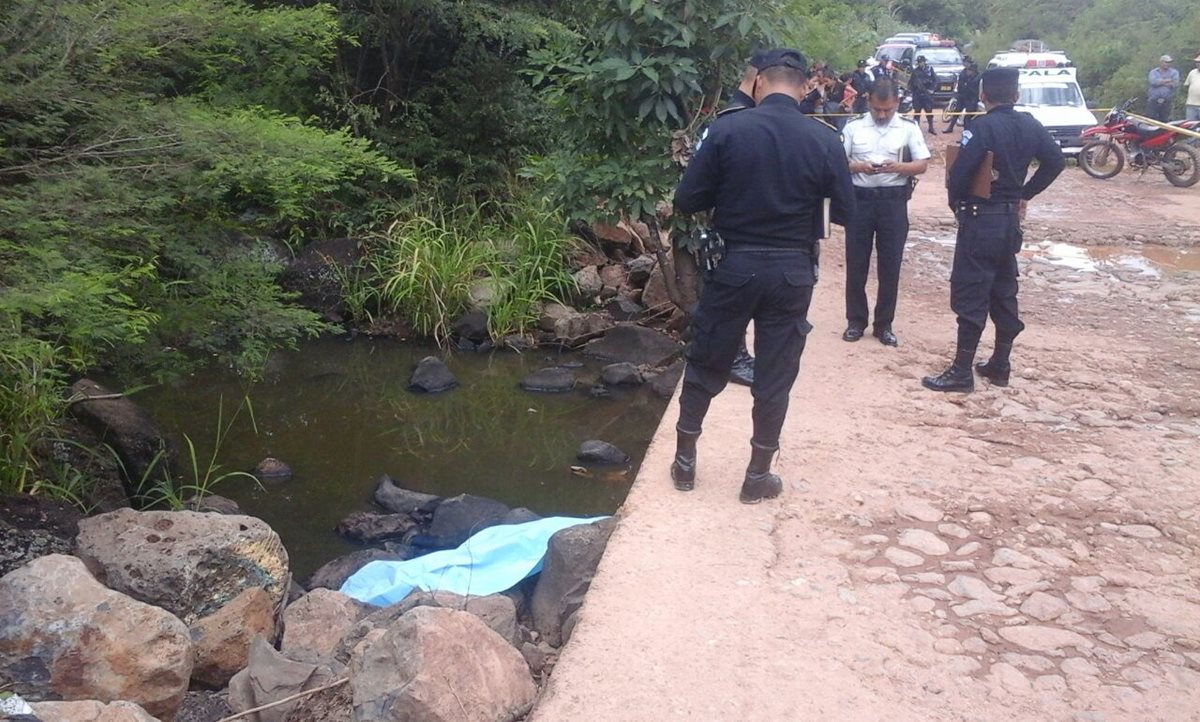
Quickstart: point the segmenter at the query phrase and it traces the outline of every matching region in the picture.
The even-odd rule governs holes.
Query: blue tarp
[[[525,523],[490,527],[475,534],[456,549],[435,552],[407,561],[373,561],[364,566],[342,585],[340,592],[364,603],[383,606],[399,602],[415,589],[427,591],[447,591],[462,595],[484,596],[505,591],[529,576],[541,570],[549,539],[556,532],[569,527],[598,521],[607,517],[578,518],[550,517]]]

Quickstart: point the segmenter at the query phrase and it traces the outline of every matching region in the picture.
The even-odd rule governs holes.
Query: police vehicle
[[[916,65],[916,57],[925,56],[937,79],[933,94],[935,102],[942,103],[947,102],[956,95],[958,74],[963,70],[963,56],[954,41],[937,39],[905,42],[892,42],[888,41],[877,47],[874,58],[877,62],[884,54],[908,72]]]
[[[1082,131],[1098,123],[1096,116],[1087,109],[1084,97],[1077,80],[1076,70],[1064,51],[1042,51],[1038,52],[1009,52],[997,54],[988,62],[988,68],[1000,67],[1017,68],[1020,73],[1019,86],[1020,94],[1016,109],[1030,114],[1045,126],[1066,155],[1077,155],[1083,144]]]

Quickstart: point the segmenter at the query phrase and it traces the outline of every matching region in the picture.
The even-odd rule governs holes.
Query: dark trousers
[[[909,226],[907,211],[906,188],[878,190],[892,197],[873,197],[869,189],[860,189],[856,194],[856,210],[846,224],[846,313],[849,326],[866,329],[868,322],[868,303],[865,289],[873,250],[877,252],[878,291],[874,315],[876,329],[890,329],[896,310],[901,264]]]
[[[969,210],[958,212],[959,224],[951,277],[951,307],[957,316],[959,347],[973,350],[977,346],[989,316],[995,324],[997,341],[1010,343],[1025,328],[1019,317],[1017,297],[1018,291],[1018,268],[1016,258],[1023,239],[1015,204],[1002,205],[979,204],[975,213]]]
[[[808,250],[747,250],[731,245],[726,257],[705,284],[696,312],[692,319],[692,339],[685,353],[686,364],[680,401],[679,431],[699,433],[712,399],[725,388],[736,352],[750,319],[755,323],[755,368],[753,386],[753,443],[764,448],[778,448],[781,428],[787,412],[789,395],[798,373],[800,359],[811,326],[806,319],[816,277],[815,255]]]
[[[1173,96],[1168,98],[1148,100],[1146,106],[1146,116],[1164,123],[1171,121],[1170,120],[1174,98]]]

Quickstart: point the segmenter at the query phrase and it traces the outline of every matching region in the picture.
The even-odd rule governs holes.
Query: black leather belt
[[[962,203],[958,205],[957,213],[964,214],[970,216],[995,215],[1009,215],[1017,213],[1019,209],[1019,202],[982,202],[974,203],[970,202]]]
[[[870,188],[855,186],[855,198],[860,199],[907,199],[908,191],[908,184],[897,186],[878,187]]]

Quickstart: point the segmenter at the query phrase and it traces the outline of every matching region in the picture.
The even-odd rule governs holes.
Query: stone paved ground
[[[783,499],[748,508],[735,501],[748,451],[750,392],[734,386],[715,402],[701,442],[697,491],[674,492],[667,477],[676,409],[670,407],[631,493],[576,629],[531,720],[1077,720],[1200,720],[1200,592],[1196,574],[1200,520],[1200,274],[1141,265],[1129,253],[1188,268],[1200,259],[1200,189],[1172,189],[1160,176],[1094,181],[1073,168],[1030,213],[1021,301],[1030,329],[1018,340],[1013,386],[1003,390],[981,382],[974,395],[937,395],[920,388],[919,376],[942,369],[952,350],[955,325],[945,304],[953,222],[944,206],[939,167],[919,187],[896,330],[902,346],[888,350],[870,339],[843,344],[841,243],[828,243],[809,339],[778,464],[788,486]],[[1046,245],[1050,239],[1090,246],[1100,266],[1078,271],[1058,264],[1070,250]]]

